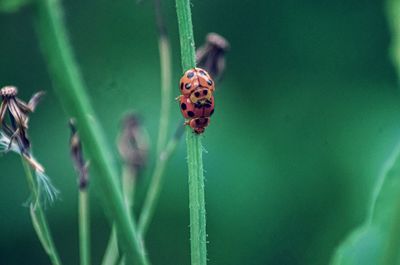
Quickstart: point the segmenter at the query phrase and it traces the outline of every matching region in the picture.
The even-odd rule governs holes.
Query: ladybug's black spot
[[[198,96],[199,98],[200,94],[199,92],[195,92],[194,94],[197,98]]]
[[[181,81],[180,88],[182,91],[183,89],[184,83],[182,82]]]
[[[211,79],[208,79],[207,82],[210,86],[214,83],[213,82]]]
[[[194,72],[190,71],[192,72],[190,72],[187,74],[187,78],[189,78],[189,79],[193,77],[194,76]]]
[[[197,101],[199,102],[197,102],[194,104],[195,108],[202,108],[202,106],[201,102]]]
[[[186,104],[184,103],[181,104],[181,109],[184,110],[188,109],[187,108]]]
[[[206,107],[204,108],[210,108],[211,106],[211,104],[210,103],[206,103],[204,106]]]
[[[199,71],[201,75],[206,76],[206,73],[202,70]]]
[[[208,94],[208,90],[203,90],[203,95],[207,95]]]
[[[194,112],[190,111],[187,112],[189,113],[187,113],[189,117],[194,117]]]
[[[200,119],[195,119],[195,121],[196,125],[200,125],[201,123]]]
[[[190,89],[191,88],[191,84],[190,83],[186,83],[185,86],[186,89]]]
[[[214,114],[214,109],[210,112],[210,116]]]
[[[207,124],[208,120],[208,118],[204,118],[204,124]]]

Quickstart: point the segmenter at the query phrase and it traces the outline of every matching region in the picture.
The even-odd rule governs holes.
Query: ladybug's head
[[[205,129],[206,128],[197,128],[192,131],[196,134],[200,134],[204,133]]]
[[[206,117],[202,117],[204,118],[195,118],[190,121],[189,126],[193,129],[196,134],[200,134],[204,132],[205,128],[209,125],[210,119]]]

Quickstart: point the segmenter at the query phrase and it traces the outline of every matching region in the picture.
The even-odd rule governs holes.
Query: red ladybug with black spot
[[[186,119],[209,117],[214,114],[214,98],[212,95],[209,100],[205,100],[204,102],[199,102],[193,103],[190,99],[189,97],[181,96],[180,99],[180,109],[183,115]]]
[[[199,87],[201,88],[197,88],[190,96],[190,100],[194,103],[199,103],[197,102],[204,103],[210,100],[212,96],[212,92],[207,88]]]
[[[196,89],[201,88],[205,88],[209,90],[209,92],[213,93],[215,89],[214,84],[214,82],[210,76],[204,69],[198,68],[193,68],[186,71],[180,80],[180,90],[182,95],[190,96]]]
[[[206,127],[208,126],[210,122],[210,118],[206,117],[202,117],[200,118],[195,118],[185,122],[185,125],[189,125],[193,130],[194,133],[199,134],[203,133],[204,132]]]

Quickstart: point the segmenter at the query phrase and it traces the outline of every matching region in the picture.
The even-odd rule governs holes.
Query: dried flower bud
[[[224,38],[216,33],[209,33],[206,37],[206,43],[202,46],[197,49],[196,54],[196,60],[198,66],[207,70],[210,74],[215,80],[219,80],[222,76],[225,69],[225,53],[229,50],[230,46],[229,42]]]
[[[45,173],[45,169],[33,156],[31,150],[31,145],[28,136],[27,129],[28,131],[29,114],[33,112],[42,96],[44,95],[44,92],[39,92],[33,95],[28,104],[16,97],[19,90],[14,86],[6,86],[0,89],[0,95],[2,98],[0,109],[0,124],[1,128],[0,133],[0,152],[5,152],[12,151],[23,157],[35,171],[37,185],[39,190],[43,194],[39,194],[38,199],[40,199],[45,194],[47,199],[51,202],[55,199],[58,193]]]
[[[3,129],[6,134],[10,137],[11,141],[16,139],[21,152],[26,156],[29,157],[30,142],[27,133],[29,118],[29,114],[34,111],[37,105],[45,93],[41,91],[33,95],[28,104],[16,97],[18,90],[15,86],[6,86],[0,89],[0,94],[2,97],[2,101],[0,109],[0,122]],[[10,115],[10,124],[6,124],[5,118],[7,111]]]
[[[147,162],[148,148],[148,143],[147,136],[144,132],[142,127],[141,129],[139,118],[136,114],[130,113],[125,116],[122,122],[122,127],[121,134],[119,138],[118,147],[120,155],[124,162],[131,170],[136,172],[140,170],[145,166]]]
[[[69,124],[71,130],[70,145],[71,153],[72,161],[73,159],[75,169],[78,173],[78,184],[80,189],[82,190],[86,189],[89,183],[88,169],[88,163],[85,162],[83,155],[82,145],[79,137],[75,123],[74,119],[70,119]]]

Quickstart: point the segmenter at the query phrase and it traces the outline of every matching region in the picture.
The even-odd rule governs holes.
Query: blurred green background
[[[365,216],[372,188],[377,177],[399,141],[400,96],[394,71],[388,53],[390,39],[382,1],[340,0],[336,1],[286,0],[279,1],[197,0],[192,3],[194,29],[197,45],[202,43],[206,34],[211,31],[220,33],[231,42],[231,50],[227,56],[226,73],[216,92],[216,113],[204,137],[205,153],[207,218],[209,264],[251,265],[270,264],[327,264],[336,247],[353,228],[360,224]],[[142,177],[138,193],[138,205],[142,201],[154,159],[154,149],[158,126],[160,71],[152,0],[137,5],[134,0],[64,1],[65,15],[74,49],[95,108],[117,157],[115,144],[122,113],[133,108],[140,113],[152,139],[152,159]],[[67,119],[53,91],[46,65],[39,49],[34,27],[35,7],[29,5],[16,13],[0,15],[0,69],[1,85],[13,84],[20,88],[20,98],[27,100],[35,90],[47,90],[47,97],[31,118],[30,134],[35,154],[61,192],[60,200],[46,211],[64,264],[78,264],[76,179],[69,156]],[[146,240],[152,264],[190,264],[188,198],[184,143],[182,142],[169,165],[160,203]],[[48,260],[32,228],[28,211],[23,205],[29,195],[19,158],[15,154],[0,156],[0,264],[49,264]],[[96,176],[92,176],[92,212],[93,264],[100,264],[110,228],[96,197]],[[178,83],[180,75],[180,56],[174,0],[167,0],[163,4],[172,43],[174,83]],[[173,104],[170,128],[171,134],[180,122],[179,107]]]

